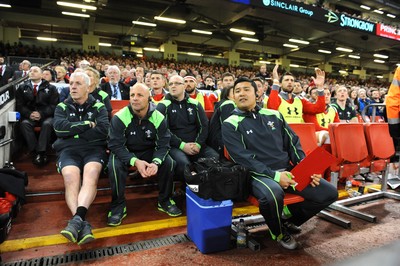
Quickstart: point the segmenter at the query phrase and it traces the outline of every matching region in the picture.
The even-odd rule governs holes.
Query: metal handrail
[[[24,76],[26,77],[22,77],[7,84],[1,87],[0,88],[0,94],[10,87],[14,86],[21,83],[29,78],[29,75]],[[51,65],[56,61],[54,60],[40,67],[42,70],[47,67]]]
[[[376,109],[379,107],[385,107],[385,103],[372,103],[367,105],[366,105],[363,110],[361,114],[361,116],[364,122],[369,122],[366,118],[366,113],[369,108],[372,107],[372,114],[371,121],[375,121],[376,115]]]

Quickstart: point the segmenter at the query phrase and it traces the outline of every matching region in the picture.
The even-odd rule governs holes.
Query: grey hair
[[[82,72],[75,72],[71,74],[71,78],[78,77],[83,77],[83,79],[86,85],[89,86],[90,86],[90,80],[89,76],[86,73]]]
[[[120,76],[121,74],[121,72],[119,68],[117,67],[119,66],[114,65],[110,65],[107,70],[107,74],[111,71],[109,70],[113,70],[117,71]]]

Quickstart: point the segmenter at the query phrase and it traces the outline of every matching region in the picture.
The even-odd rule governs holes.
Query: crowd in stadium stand
[[[272,84],[271,73],[272,69],[267,65],[263,65],[260,67],[243,67],[239,66],[235,67],[216,63],[188,61],[174,61],[151,58],[133,58],[95,52],[86,52],[79,50],[75,51],[73,50],[50,47],[40,47],[24,45],[22,43],[6,44],[0,42],[0,55],[26,57],[56,59],[56,63],[43,72],[43,77],[50,82],[64,83],[68,83],[68,77],[80,66],[90,66],[99,71],[101,79],[100,83],[107,83],[106,71],[110,65],[114,65],[118,67],[121,73],[120,82],[125,84],[129,87],[136,83],[136,67],[144,71],[143,80],[150,88],[150,73],[154,71],[160,72],[167,79],[174,74],[178,74],[182,76],[190,75],[196,78],[197,89],[214,91],[222,89],[222,75],[225,73],[231,73],[236,78],[243,76],[251,78],[260,77],[265,79],[265,91],[268,95]],[[359,115],[364,107],[372,102],[382,103],[390,83],[375,79],[364,80],[353,77],[335,76],[328,74],[325,80],[325,87],[330,89],[332,96],[332,101],[335,102],[335,89],[340,85],[346,86],[348,90],[349,101]],[[301,95],[307,98],[311,97],[310,90],[314,85],[309,75],[292,71],[296,79],[300,84],[302,88]],[[8,81],[13,80],[18,76],[16,70],[12,79],[5,80],[6,76],[2,77],[2,85],[6,84]],[[67,95],[60,94],[60,99],[64,100]],[[26,68],[21,61],[20,69]],[[380,116],[385,115],[379,110],[378,115]],[[165,82],[165,90],[169,88]],[[281,73],[286,72],[282,68]],[[4,70],[6,67],[6,63],[4,63]]]

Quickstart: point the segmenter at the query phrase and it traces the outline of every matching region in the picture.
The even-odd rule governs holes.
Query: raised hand
[[[322,70],[318,68],[315,68],[316,78],[312,77],[313,81],[317,88],[323,88],[325,81],[325,72]]]

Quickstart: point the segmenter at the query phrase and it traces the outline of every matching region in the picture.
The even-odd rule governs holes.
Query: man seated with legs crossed
[[[89,95],[89,91],[90,79],[88,75],[82,72],[71,74],[70,81],[70,95],[65,102],[58,104],[55,111],[54,122],[54,128],[58,138],[53,146],[58,156],[57,166],[63,177],[65,186],[65,196],[67,204],[73,216],[65,229],[61,231],[62,235],[72,242],[76,242],[80,245],[88,242],[94,239],[91,229],[91,225],[85,220],[85,216],[97,193],[97,181],[107,158],[106,153],[106,147],[107,133],[109,126],[108,113],[103,103],[97,103],[93,96]]]
[[[164,116],[157,110],[155,105],[152,101],[149,88],[144,83],[136,83],[130,90],[130,104],[119,111],[111,120],[111,127],[109,133],[109,142],[108,146],[111,151],[108,167],[112,193],[111,209],[108,215],[107,225],[112,226],[116,226],[120,225],[123,218],[127,215],[125,193],[125,189],[126,179],[128,175],[128,167],[135,166],[140,175],[144,178],[148,178],[152,176],[157,176],[158,180],[159,193],[158,200],[158,210],[165,212],[171,216],[178,216],[182,214],[171,197],[173,190],[173,177],[176,164],[169,155],[169,148],[170,136]]]
[[[291,164],[296,165],[305,157],[298,136],[292,131],[278,111],[260,108],[256,103],[256,95],[257,87],[254,82],[246,78],[239,78],[234,84],[234,100],[237,106],[232,115],[223,122],[222,129],[223,141],[232,159],[236,162],[248,168],[251,172],[252,177],[251,181],[252,193],[259,201],[259,208],[269,228],[272,238],[280,243],[284,248],[295,249],[298,245],[291,233],[299,232],[299,226],[335,201],[338,195],[335,187],[325,180],[321,179],[321,175],[313,174],[311,183],[301,191],[294,190],[295,177],[290,174]],[[285,209],[286,220],[282,219],[284,208],[284,197],[286,192],[299,195],[305,198],[303,202],[290,205]]]

